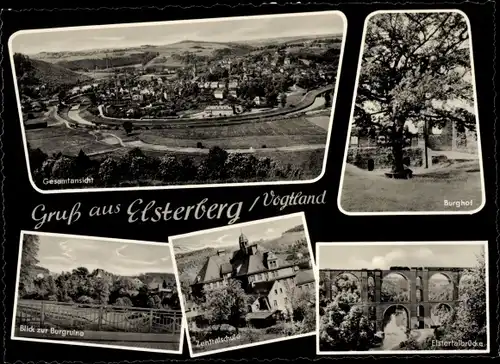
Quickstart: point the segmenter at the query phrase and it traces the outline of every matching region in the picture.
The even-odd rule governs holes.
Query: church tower
[[[245,254],[247,253],[248,243],[248,238],[241,232],[241,233],[239,237],[239,243],[240,251]]]

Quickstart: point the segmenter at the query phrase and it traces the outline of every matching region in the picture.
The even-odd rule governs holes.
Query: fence
[[[17,305],[16,320],[17,325],[25,325],[37,327],[54,327],[68,329],[98,331],[132,332],[143,333],[179,333],[181,329],[182,317],[181,311],[156,309],[150,309],[131,307],[122,307],[101,305],[65,303],[48,301],[26,300],[19,300]]]

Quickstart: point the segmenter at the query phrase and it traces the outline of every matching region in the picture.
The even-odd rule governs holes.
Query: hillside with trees
[[[129,307],[173,309],[178,310],[180,306],[177,291],[173,290],[172,294],[161,297],[158,292],[148,286],[146,282],[154,278],[155,273],[147,273],[141,277],[145,282],[135,277],[117,275],[101,269],[90,271],[85,267],[79,267],[72,270],[55,275],[50,274],[41,276],[37,275],[40,269],[38,265],[39,237],[35,235],[24,235],[18,294],[20,299],[43,300],[58,302],[82,304],[96,304]],[[161,274],[166,277],[170,274]]]
[[[81,82],[90,80],[90,78],[86,76],[72,71],[59,65],[49,63],[44,61],[33,59],[25,55],[18,53],[14,53],[14,63],[18,84],[21,90],[31,87],[35,87],[45,85],[50,88],[56,88],[65,85],[75,85]]]

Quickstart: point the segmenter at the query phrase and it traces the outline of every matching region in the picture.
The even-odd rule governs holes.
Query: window
[[[278,292],[276,288],[274,291],[277,296]]]
[[[281,287],[280,289],[280,293],[283,293],[283,291]]]
[[[288,299],[286,296],[284,299],[285,304],[288,304]]]
[[[276,300],[275,299],[273,303],[275,308],[276,307],[277,307],[278,304]]]

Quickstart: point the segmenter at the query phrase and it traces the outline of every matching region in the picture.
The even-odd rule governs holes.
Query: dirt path
[[[78,124],[81,124],[91,126],[95,125],[95,124],[81,117],[78,111],[79,110],[70,110],[68,113],[68,117],[74,121]]]
[[[50,117],[53,117],[56,121],[56,123],[53,123],[48,126],[50,127],[58,126],[60,125],[64,125],[68,128],[70,129],[74,129],[69,123],[69,122],[60,116],[59,115],[57,106],[52,106],[51,108],[50,106],[48,113],[46,114]]]

